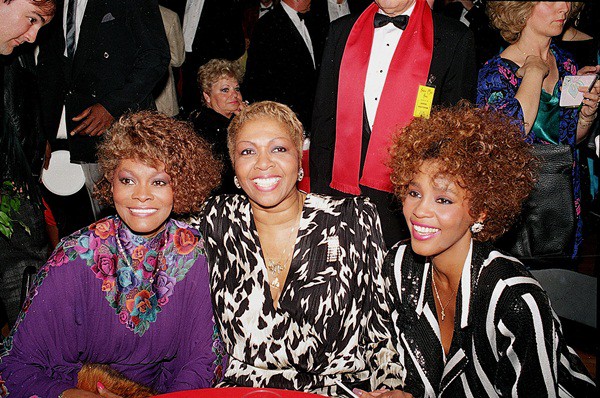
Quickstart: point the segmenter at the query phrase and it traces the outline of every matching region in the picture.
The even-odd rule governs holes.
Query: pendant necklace
[[[266,267],[272,276],[270,286],[275,289],[281,290],[281,283],[278,276],[288,267],[288,260],[291,266],[290,256],[291,258],[295,244],[295,233],[299,227],[299,219],[290,229],[289,235],[283,252],[278,261],[265,255],[267,262]],[[300,204],[300,216],[301,218],[303,202],[301,199]],[[290,252],[290,245],[292,249]]]
[[[448,306],[453,298],[455,294],[454,290],[450,289],[452,290],[452,294],[444,306],[444,304],[442,304],[435,280],[435,278],[432,270],[432,277],[433,285],[436,297],[439,303],[441,310],[441,320],[444,321],[446,315],[445,314],[445,310]]]

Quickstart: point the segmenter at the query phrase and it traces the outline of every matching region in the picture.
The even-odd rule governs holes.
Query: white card
[[[561,107],[576,107],[582,104],[583,98],[583,93],[578,90],[579,88],[583,86],[587,88],[591,85],[597,75],[593,74],[592,75],[572,76],[566,76],[564,79],[559,103]]]

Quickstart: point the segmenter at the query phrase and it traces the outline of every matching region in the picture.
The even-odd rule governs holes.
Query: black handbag
[[[520,216],[511,229],[496,242],[497,246],[523,261],[527,265],[533,268],[565,267],[569,265],[573,251],[574,237],[577,222],[574,204],[574,198],[572,174],[573,170],[573,155],[571,147],[567,145],[541,144],[533,144],[533,151],[540,163],[538,179],[529,197],[525,202]]]

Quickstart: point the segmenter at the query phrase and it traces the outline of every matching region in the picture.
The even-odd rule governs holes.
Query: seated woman
[[[528,196],[534,182],[533,159],[518,127],[504,115],[460,104],[456,107],[433,112],[430,119],[416,119],[395,138],[392,149],[391,176],[397,196],[402,200],[404,216],[411,232],[410,242],[402,243],[390,250],[385,259],[384,274],[391,319],[394,324],[392,337],[406,374],[402,382],[405,392],[417,397],[500,396],[558,396],[558,390],[566,396],[593,396],[594,384],[574,351],[566,345],[559,322],[543,289],[518,260],[494,249],[490,242],[506,231],[519,212],[522,201]],[[404,392],[395,391],[380,396],[406,396]]]
[[[220,157],[224,164],[223,182],[221,186],[215,193],[239,193],[233,183],[234,174],[227,149],[227,128],[233,116],[238,113],[245,105],[241,95],[239,83],[243,75],[241,68],[237,62],[221,59],[213,59],[199,68],[198,73],[198,83],[203,95],[203,104],[202,108],[191,113],[190,118],[198,134],[211,144],[214,152]]]
[[[107,204],[113,204],[118,215],[108,217],[63,239],[34,281],[19,318],[8,339],[8,351],[0,364],[0,383],[14,396],[68,397],[97,395],[76,389],[78,374],[83,364],[108,365],[123,376],[160,393],[211,386],[220,365],[221,353],[213,352],[214,326],[210,301],[208,271],[202,236],[188,225],[170,218],[173,213],[186,213],[198,210],[202,201],[219,180],[220,164],[212,157],[209,145],[195,134],[187,123],[175,121],[165,115],[149,112],[141,112],[122,118],[111,127],[99,149],[99,159],[103,177],[98,187],[98,197]]]
[[[207,201],[201,220],[201,227],[206,237],[205,246],[210,265],[211,287],[216,319],[230,361],[224,375],[224,386],[252,386],[291,389],[336,396],[339,391],[335,381],[368,389],[371,369],[387,362],[389,334],[380,315],[383,297],[380,267],[385,253],[379,219],[374,205],[364,198],[334,198],[300,192],[295,183],[303,177],[301,165],[303,127],[292,110],[285,105],[266,101],[252,104],[234,118],[229,128],[228,142],[238,184],[246,195],[219,195]]]
[[[566,20],[570,16],[572,3],[568,2],[534,1],[491,1],[487,3],[491,24],[498,29],[505,40],[511,44],[501,53],[488,61],[479,72],[478,84],[477,103],[496,109],[519,120],[528,142],[568,145],[574,150],[576,145],[586,137],[598,112],[598,102],[600,98],[600,80],[589,93],[586,87],[581,87],[584,98],[582,109],[558,106],[564,77],[570,75],[600,72],[600,66],[588,66],[578,70],[570,55],[553,44],[551,39],[561,34]],[[581,195],[578,165],[575,161],[573,171],[573,190],[574,204],[577,220],[574,243],[571,248],[565,248],[564,252],[575,257],[582,242]]]

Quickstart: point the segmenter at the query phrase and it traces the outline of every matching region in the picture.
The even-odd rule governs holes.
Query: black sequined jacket
[[[384,263],[384,276],[393,328],[392,338],[405,372],[404,389],[416,397],[436,397],[557,396],[566,391],[576,397],[590,396],[594,390],[594,385],[581,361],[574,351],[565,344],[559,320],[552,309],[546,293],[519,261],[494,249],[490,244],[472,242],[463,270],[456,303],[453,338],[448,355],[444,354],[431,284],[431,265],[426,258],[416,255],[408,244],[397,245],[388,254]]]

